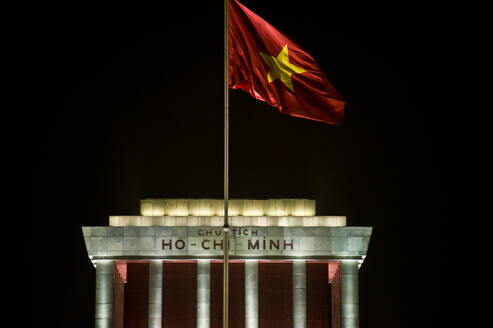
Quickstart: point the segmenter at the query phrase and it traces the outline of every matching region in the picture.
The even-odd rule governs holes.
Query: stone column
[[[245,265],[245,328],[258,328],[258,260],[246,260]]]
[[[198,260],[197,267],[197,328],[210,328],[210,260]]]
[[[306,260],[294,260],[293,263],[293,328],[306,328]]]
[[[148,328],[162,328],[162,276],[163,264],[162,260],[151,260],[149,263],[149,299],[148,303],[149,309],[148,316]]]
[[[95,328],[113,328],[113,323],[114,289],[114,261],[97,261],[95,265],[96,267],[96,289],[95,312]]]
[[[349,260],[347,261],[342,261],[341,266],[341,310],[342,328],[359,328],[359,299],[358,276],[358,261],[354,260]]]

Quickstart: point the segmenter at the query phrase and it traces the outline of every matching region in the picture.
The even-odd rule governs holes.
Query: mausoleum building
[[[359,327],[358,270],[365,258],[372,231],[372,227],[347,227],[345,216],[316,216],[315,200],[306,199],[229,199],[229,222],[230,226],[229,247],[229,328],[322,328]],[[223,246],[224,201],[220,199],[146,199],[141,201],[140,216],[109,216],[109,226],[82,227],[88,254],[96,269],[96,300],[95,313],[96,327],[155,328],[175,327],[194,328],[222,328],[223,266]]]

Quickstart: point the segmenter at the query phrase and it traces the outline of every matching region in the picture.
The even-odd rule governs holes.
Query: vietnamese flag
[[[341,124],[344,114],[345,103],[339,93],[329,81],[313,58],[302,48],[260,17],[235,0],[228,0],[228,9],[229,64],[228,73],[229,77],[228,86],[233,89],[241,89],[249,93],[254,97],[278,108],[282,113],[292,116],[300,117],[336,125]]]

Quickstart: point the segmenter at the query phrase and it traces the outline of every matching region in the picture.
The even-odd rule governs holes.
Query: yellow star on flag
[[[270,69],[267,75],[268,82],[270,83],[275,80],[279,78],[282,82],[285,85],[292,91],[294,92],[292,82],[291,75],[297,73],[302,73],[306,71],[294,65],[289,62],[288,46],[286,44],[278,55],[277,57],[267,54],[259,52],[262,58],[266,64]]]

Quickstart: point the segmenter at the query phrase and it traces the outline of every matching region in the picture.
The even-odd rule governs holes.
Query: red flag
[[[249,93],[254,97],[278,108],[281,112],[291,116],[301,117],[331,124],[338,125],[342,122],[345,104],[339,93],[329,81],[313,58],[303,49],[293,41],[288,38],[263,19],[235,0],[228,0],[229,9],[229,67],[228,71],[229,79],[229,88],[236,89],[241,89]]]

